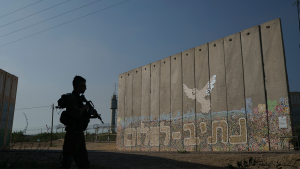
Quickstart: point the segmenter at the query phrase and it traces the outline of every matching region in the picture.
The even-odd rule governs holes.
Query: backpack
[[[66,111],[63,111],[61,114],[60,118],[60,122],[66,126],[69,124],[70,120],[68,116]]]
[[[62,109],[66,108],[66,101],[69,95],[71,95],[71,93],[69,93],[61,95],[61,98],[56,102],[58,102],[58,106]]]

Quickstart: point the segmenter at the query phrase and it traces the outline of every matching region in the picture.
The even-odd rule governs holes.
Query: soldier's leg
[[[74,154],[74,160],[78,168],[80,168],[89,169],[90,167],[90,163],[88,159],[88,155],[85,143],[85,141],[83,133],[82,132],[81,141],[79,147],[79,148],[76,154]]]
[[[78,135],[75,133],[67,131],[65,136],[63,148],[63,161],[62,159],[60,168],[70,168],[74,160],[74,156],[73,156],[76,151],[76,144],[79,144],[77,143],[76,143],[78,139]]]

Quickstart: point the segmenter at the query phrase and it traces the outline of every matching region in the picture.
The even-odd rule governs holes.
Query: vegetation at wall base
[[[258,163],[257,162],[254,158],[253,160],[253,157],[249,157],[249,159],[247,160],[245,159],[241,161],[237,161],[236,166],[237,164],[237,168],[242,169],[245,169],[251,167],[249,166],[254,166]],[[234,165],[229,164],[228,165],[227,167],[230,169],[236,169],[236,167],[232,166]]]
[[[178,153],[189,153],[185,150],[177,150]]]
[[[41,142],[46,142],[51,141],[51,133],[41,133],[33,136],[29,138],[26,138],[26,135],[21,131],[16,132],[16,131],[12,133],[12,136],[11,141],[14,142],[37,142],[38,139]],[[107,133],[102,133],[97,135],[97,141],[116,141],[116,133],[111,133],[105,132]],[[62,132],[58,133],[52,133],[52,140],[63,139],[66,133],[67,132]],[[93,133],[87,132],[85,136],[86,141],[90,142],[94,142],[96,137],[95,138],[95,133]]]

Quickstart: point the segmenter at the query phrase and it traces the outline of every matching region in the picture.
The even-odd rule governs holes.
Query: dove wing
[[[216,75],[214,75],[210,78],[210,82],[207,83],[206,88],[207,88],[206,93],[208,95],[210,95],[211,92],[214,87],[214,85],[216,81]]]
[[[194,89],[190,89],[184,84],[183,83],[183,87],[185,94],[186,92],[187,97],[194,100],[195,98],[195,94]]]

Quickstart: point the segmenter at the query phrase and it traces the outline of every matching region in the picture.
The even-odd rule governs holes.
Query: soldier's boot
[[[88,161],[84,161],[86,162],[80,162],[75,164],[77,165],[78,169],[90,169],[90,162]]]

